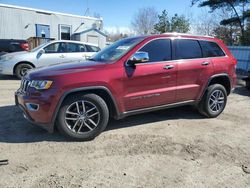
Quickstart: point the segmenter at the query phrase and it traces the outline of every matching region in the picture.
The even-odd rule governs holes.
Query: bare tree
[[[147,7],[145,8],[139,9],[137,13],[134,16],[132,21],[131,22],[132,27],[134,31],[138,34],[150,34],[154,33],[154,25],[157,23],[158,13],[155,8],[151,7]]]

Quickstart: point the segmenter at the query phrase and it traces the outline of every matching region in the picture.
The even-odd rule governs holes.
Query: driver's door
[[[175,102],[176,90],[176,85],[178,65],[174,62],[172,60],[171,41],[168,39],[158,39],[150,42],[140,49],[139,52],[147,52],[149,56],[149,62],[143,63],[139,63],[134,66],[125,66],[126,77],[123,81],[125,97],[124,95],[124,106],[126,111],[134,110],[139,109],[163,105],[173,103]]]
[[[43,49],[43,53],[41,53],[41,51],[37,53],[36,59],[37,61],[37,66],[40,67],[46,66],[50,65],[63,63],[68,61],[67,57],[66,48],[66,43],[62,42],[56,42],[51,44],[50,44]]]

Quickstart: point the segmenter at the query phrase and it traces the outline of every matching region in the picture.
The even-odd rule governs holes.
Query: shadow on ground
[[[1,75],[0,76],[0,80],[18,80],[15,76]]]
[[[243,87],[236,87],[234,91],[232,92],[239,95],[246,96],[250,97],[250,90],[246,89],[243,85]]]
[[[52,141],[59,142],[66,141],[70,141],[61,136],[57,130],[52,134],[50,134],[46,131],[37,126],[30,123],[23,118],[21,110],[15,106],[5,106],[0,108],[0,142],[7,143],[28,143],[33,142]],[[198,114],[196,110],[189,106],[186,107],[170,109],[132,116],[118,121],[112,119],[106,130],[107,131],[135,126],[150,123],[164,121],[174,119],[199,119],[203,117]]]
[[[28,143],[33,142],[52,141],[59,142],[68,141],[56,131],[52,134],[51,134],[35,125],[33,125],[24,119],[21,112],[18,107],[14,106],[4,106],[0,108],[0,142],[5,143]],[[118,121],[112,120],[107,127],[106,131],[110,131],[116,129],[120,129],[135,126],[151,123],[164,121],[168,120],[183,119],[203,119],[204,117],[199,114],[196,109],[190,106],[181,107],[170,109],[132,116]],[[243,87],[239,87],[235,89],[234,93],[245,96],[250,96],[250,91],[249,91]]]

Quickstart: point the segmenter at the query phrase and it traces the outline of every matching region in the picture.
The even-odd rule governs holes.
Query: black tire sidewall
[[[205,106],[203,108],[208,117],[213,118],[219,116],[224,110],[226,106],[227,102],[227,93],[226,89],[221,85],[219,84],[216,84],[212,85],[208,87],[204,103],[203,105]],[[223,108],[219,111],[218,112],[214,112],[210,109],[209,104],[209,100],[211,95],[215,90],[219,90],[223,92],[224,96],[224,104]]]
[[[31,65],[27,64],[21,64],[17,66],[15,72],[16,77],[20,79],[22,79],[23,76],[21,75],[21,71],[23,68],[32,69],[33,67]]]
[[[109,117],[109,111],[107,106],[105,102],[102,98],[97,95],[93,94],[87,94],[85,95],[80,95],[71,97],[66,100],[61,107],[58,114],[57,122],[57,126],[60,132],[67,137],[74,140],[82,141],[86,141],[94,139],[97,136],[103,131],[104,131],[108,123]],[[73,103],[80,100],[83,100],[88,101],[94,104],[98,109],[100,113],[100,121],[98,125],[94,130],[89,132],[90,133],[79,134],[72,132],[68,127],[65,121],[65,116],[67,108]]]

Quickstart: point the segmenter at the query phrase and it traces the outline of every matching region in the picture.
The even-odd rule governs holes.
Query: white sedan
[[[89,58],[95,54],[96,52],[101,51],[99,47],[93,44],[86,43],[74,41],[64,41],[53,41],[42,45],[28,52],[19,52],[11,53],[0,56],[0,74],[7,75],[16,75],[20,79],[25,75],[28,70],[34,68],[47,66],[55,64],[65,63],[75,61],[82,61]]]

